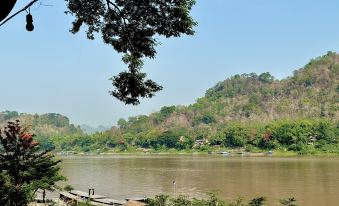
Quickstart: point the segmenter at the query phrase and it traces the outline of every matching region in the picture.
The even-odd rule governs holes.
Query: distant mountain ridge
[[[102,132],[106,131],[110,129],[111,128],[100,125],[97,127],[93,127],[86,124],[82,124],[81,126],[80,124],[80,128],[87,134],[93,134],[97,132]]]

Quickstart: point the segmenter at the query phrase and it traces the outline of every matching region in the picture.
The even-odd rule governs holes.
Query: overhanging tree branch
[[[39,0],[34,0],[32,1],[23,8],[12,15],[4,20],[0,25],[0,27],[6,23],[8,21],[20,13],[24,11],[30,7]]]
[[[149,0],[145,1],[125,0],[65,0],[68,9],[65,13],[70,14],[76,18],[72,23],[73,25],[70,31],[74,34],[78,32],[85,26],[88,39],[93,40],[96,33],[101,34],[104,43],[111,45],[115,51],[123,54],[123,61],[128,67],[127,71],[119,73],[119,75],[111,78],[115,90],[110,92],[113,96],[127,104],[131,104],[135,105],[139,104],[139,98],[151,98],[158,91],[163,88],[151,80],[146,79],[146,73],[141,73],[141,68],[143,64],[143,58],[155,58],[157,52],[155,47],[158,45],[157,36],[172,37],[178,37],[183,34],[190,35],[194,34],[193,28],[197,24],[190,15],[191,8],[195,4],[196,0]],[[10,8],[1,17],[5,21],[0,21],[0,27],[17,15],[26,10],[40,0],[26,0],[30,2],[26,6],[9,17],[6,18],[12,8],[12,3]],[[34,28],[32,15],[28,14],[26,17],[26,29],[31,32]],[[9,0],[13,2],[18,0]]]

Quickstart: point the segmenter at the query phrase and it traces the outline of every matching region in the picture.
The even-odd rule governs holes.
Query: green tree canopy
[[[274,76],[273,76],[268,72],[266,72],[259,75],[259,80],[263,82],[264,83],[272,83],[274,80]]]
[[[128,66],[128,71],[121,72],[118,76],[111,78],[115,90],[109,93],[115,97],[127,104],[139,104],[139,97],[152,97],[155,93],[163,88],[151,80],[147,80],[145,73],[140,72],[142,65],[142,57],[154,58],[156,54],[156,46],[160,43],[156,40],[156,36],[174,37],[178,37],[182,34],[193,35],[194,33],[193,28],[196,24],[189,14],[192,7],[195,3],[195,0],[178,0],[174,1],[170,0],[149,0],[145,1],[127,0],[66,0],[69,11],[65,12],[75,17],[71,31],[73,33],[77,33],[83,25],[87,26],[87,35],[88,39],[94,39],[96,33],[100,33],[104,43],[111,45],[117,52],[124,54],[123,60]]]

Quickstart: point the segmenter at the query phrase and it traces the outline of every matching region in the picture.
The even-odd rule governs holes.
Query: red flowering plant
[[[2,130],[0,130],[0,205],[9,206],[24,206],[33,201],[36,193],[39,189],[44,190],[53,190],[57,187],[56,182],[66,179],[59,173],[60,169],[59,164],[61,160],[54,160],[54,155],[48,150],[41,150],[38,142],[34,140],[34,134],[31,133],[29,127],[21,127],[18,120],[14,122],[8,122],[7,126]]]

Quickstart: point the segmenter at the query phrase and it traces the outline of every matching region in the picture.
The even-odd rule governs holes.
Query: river
[[[271,203],[277,203],[280,198],[289,197],[295,197],[300,205],[311,206],[339,205],[339,158],[335,157],[318,158],[304,157],[283,158],[277,157],[226,157],[214,155],[115,155],[109,156],[63,157],[62,174],[68,178],[68,183],[78,190],[88,191],[88,188],[94,188],[96,193],[118,199],[139,196],[153,196],[159,194],[184,194],[193,197],[204,197],[207,192],[215,192],[221,199],[232,200],[240,196],[247,199],[265,195]]]

